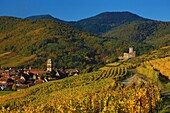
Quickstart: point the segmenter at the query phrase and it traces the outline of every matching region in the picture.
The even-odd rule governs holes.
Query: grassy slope
[[[7,95],[13,93],[15,91],[0,91],[0,96]]]
[[[0,62],[1,68],[8,67],[16,67],[24,64],[25,63],[26,63],[32,60],[37,56],[35,55],[31,55],[26,57],[19,55],[16,54],[11,52],[6,52],[1,54],[0,55]]]

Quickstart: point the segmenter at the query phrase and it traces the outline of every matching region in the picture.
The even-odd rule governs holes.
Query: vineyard
[[[162,86],[160,87],[161,82],[160,80],[160,76],[166,77],[170,79],[170,57],[166,57],[158,58],[153,57],[153,59],[149,60],[145,60],[138,63],[133,63],[137,58],[133,60],[121,61],[106,65],[95,72],[81,74],[78,76],[74,76],[59,80],[49,82],[31,87],[27,89],[7,94],[0,95],[0,113],[20,113],[24,112],[29,113],[36,112],[34,113],[43,112],[70,113],[147,113],[151,112],[153,113],[158,112],[165,107],[167,108],[163,111],[169,112],[168,109],[169,102],[167,100],[164,105],[164,99],[161,94],[162,90]],[[123,80],[124,81],[133,78],[133,76],[144,80],[137,84],[134,79],[128,84],[124,84]],[[169,87],[167,84],[167,90]],[[166,83],[169,84],[169,82]]]
[[[169,108],[170,102],[170,82],[169,84],[170,80],[170,59],[169,55],[166,57],[159,58],[155,58],[152,60],[148,60],[142,63],[141,64],[140,66],[136,68],[136,72],[143,75],[147,78],[151,79],[155,84],[159,84],[159,86],[161,86],[163,108],[161,111],[163,113],[169,113],[170,111],[170,106]]]
[[[154,59],[156,60],[145,61],[145,62],[140,65],[142,66],[137,67],[137,72],[142,73],[150,78],[153,78],[158,79],[159,75],[160,74],[167,77],[169,80],[170,78],[170,57],[164,57],[166,58]]]
[[[76,112],[92,112],[90,113],[99,112],[111,112],[116,113],[120,112],[135,113],[142,112],[157,111],[159,107],[160,100],[160,91],[159,87],[150,82],[142,85],[138,85],[134,86],[133,84],[126,87],[123,84],[116,82],[116,80],[108,78],[100,78],[100,80],[92,79],[92,75],[96,75],[101,74],[100,70],[99,72],[89,73],[90,74],[81,75],[78,77],[72,77],[61,80],[51,82],[40,85],[18,92],[13,93],[9,95],[0,96],[0,103],[1,108],[0,112],[8,113],[9,112],[19,113],[20,112],[28,112],[26,113],[35,112],[47,112],[45,111],[62,113],[69,112],[73,113]]]
[[[109,64],[102,68],[100,68],[101,72],[98,77],[95,77],[97,81],[98,80],[104,78],[110,78],[110,77],[116,80],[121,80],[126,78],[126,75],[129,75],[128,70],[131,69],[135,68],[136,66],[135,64],[129,63],[123,63],[121,64],[117,62],[115,63]]]

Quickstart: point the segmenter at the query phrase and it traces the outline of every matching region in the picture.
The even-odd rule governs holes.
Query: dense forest
[[[28,20],[20,19],[9,17],[1,17],[0,20],[2,24],[0,26],[1,31],[0,36],[0,44],[1,48],[0,51],[1,53],[8,52],[12,52],[16,54],[22,55],[23,57],[26,56],[36,55],[36,58],[32,59],[29,65],[35,64],[33,65],[37,68],[42,68],[42,64],[46,62],[47,58],[51,58],[54,60],[56,69],[57,68],[73,68],[77,66],[81,66],[76,68],[81,68],[81,69],[86,66],[97,63],[101,63],[100,58],[101,60],[102,55],[104,55],[104,50],[99,51],[101,44],[100,46],[101,39],[97,37],[91,35],[87,33],[82,32],[71,27],[70,27],[64,23],[58,21],[50,20]],[[96,54],[96,50],[97,51],[101,52]],[[24,65],[26,64],[21,64]]]
[[[135,14],[128,12],[106,12],[102,13],[92,17],[80,20],[81,21],[74,22],[70,22],[70,24],[74,27],[78,28],[84,31],[89,32],[96,35],[100,35],[105,33],[112,29],[124,24],[133,22],[148,21],[150,20],[148,19],[146,19]]]

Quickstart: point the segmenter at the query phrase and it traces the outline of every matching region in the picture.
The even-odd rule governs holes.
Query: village
[[[41,84],[45,82],[61,79],[66,77],[78,75],[79,74],[79,70],[77,69],[69,69],[63,70],[57,69],[53,69],[53,64],[51,59],[48,59],[47,62],[47,68],[46,70],[34,69],[28,68],[30,69],[23,69],[11,68],[7,70],[0,70],[0,91],[17,91],[28,88],[29,87],[39,84]]]
[[[7,70],[0,70],[0,90],[3,91],[9,90],[18,91],[22,89],[23,89],[39,84],[50,81],[61,79],[66,77],[75,76],[79,74],[80,73],[78,69],[67,69],[63,70],[59,69],[53,69],[53,63],[51,59],[48,59],[47,62],[46,66],[46,70],[34,69],[28,68],[30,69],[23,69],[11,68]],[[129,53],[124,53],[123,56],[118,57],[118,59],[127,59],[132,58],[136,56],[136,50],[135,52],[131,46],[129,49]]]

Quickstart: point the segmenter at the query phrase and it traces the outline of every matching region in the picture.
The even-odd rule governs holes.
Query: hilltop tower
[[[50,72],[52,71],[53,67],[52,61],[53,60],[49,59],[47,61],[47,71]]]
[[[136,51],[133,50],[133,47],[130,47],[129,49],[129,53],[124,53],[122,58],[122,56],[119,57],[119,59],[127,59],[136,57]]]
[[[129,48],[129,53],[133,53],[134,52],[132,47]]]
[[[136,56],[136,51],[133,50],[133,47],[130,47],[129,50],[129,58],[137,57]]]

